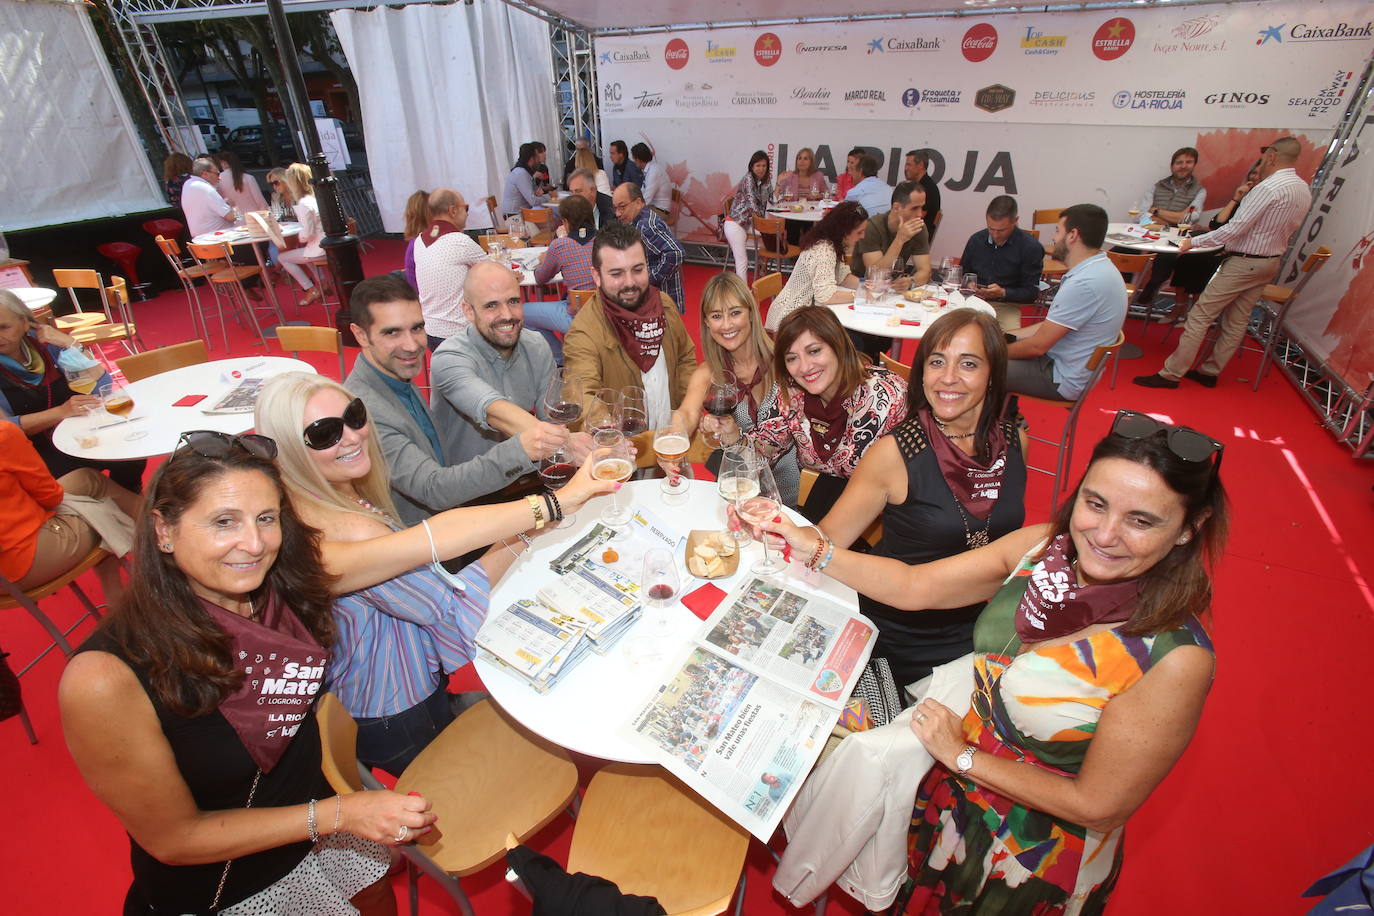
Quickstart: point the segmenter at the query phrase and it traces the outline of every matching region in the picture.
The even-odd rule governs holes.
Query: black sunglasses
[[[1118,411],[1110,433],[1130,439],[1143,439],[1165,432],[1167,445],[1176,457],[1189,462],[1207,462],[1215,455],[1212,471],[1214,478],[1218,472],[1224,452],[1223,444],[1191,428],[1167,424],[1147,415],[1129,410],[1123,409]]]
[[[255,434],[233,436],[219,431],[209,430],[195,430],[182,433],[175,451],[178,451],[184,446],[202,457],[217,459],[227,457],[236,448],[258,458],[270,461],[275,459],[278,453],[277,444],[271,437]]]
[[[367,424],[367,410],[361,398],[354,398],[347,406],[341,416],[322,418],[311,423],[303,431],[303,442],[313,450],[324,450],[336,445],[342,438],[345,425],[354,430],[358,430]]]

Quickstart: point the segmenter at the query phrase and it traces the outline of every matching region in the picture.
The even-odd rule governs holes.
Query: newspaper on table
[[[729,595],[699,629],[688,655],[655,690],[629,727],[664,766],[728,816],[766,843],[820,754],[842,707],[870,656],[877,631],[872,622],[830,598],[754,578]]]
[[[476,636],[476,643],[485,657],[512,672],[542,694],[554,686],[562,674],[573,667],[586,651],[588,642],[585,623],[568,615],[560,613],[536,601],[521,599],[499,613],[489,615]]]
[[[252,413],[265,380],[261,378],[245,378],[226,393],[210,407],[201,410],[206,414],[225,414]]]

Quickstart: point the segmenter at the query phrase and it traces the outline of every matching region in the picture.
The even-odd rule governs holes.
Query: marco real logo
[[[985,23],[978,23],[966,31],[961,43],[961,50],[965,58],[971,62],[981,62],[987,60],[995,52],[998,42],[998,33],[992,25]]]
[[[781,42],[777,35],[767,31],[757,38],[753,49],[756,62],[762,66],[767,67],[774,65],[780,59],[782,52]]]
[[[1002,84],[996,84],[977,90],[974,100],[975,107],[986,112],[995,113],[1005,110],[1013,106],[1016,94],[1014,90]]]
[[[1027,27],[1023,36],[1020,41],[1020,45],[1025,55],[1056,55],[1067,45],[1067,35],[1048,35],[1037,30],[1033,27]]]
[[[1130,19],[1118,17],[1103,23],[1094,34],[1091,44],[1094,55],[1104,61],[1116,60],[1124,55],[1131,47],[1135,38],[1135,28]]]
[[[886,101],[885,91],[881,89],[855,89],[844,92],[844,100],[859,106],[870,107]]]
[[[665,50],[665,61],[670,68],[679,70],[687,65],[689,58],[689,49],[687,44],[682,38],[674,38],[667,43]]]

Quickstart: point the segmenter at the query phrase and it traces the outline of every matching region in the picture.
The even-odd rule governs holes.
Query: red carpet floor
[[[1216,580],[1215,634],[1219,660],[1216,683],[1196,738],[1180,763],[1129,824],[1125,872],[1107,912],[1111,916],[1303,913],[1309,905],[1298,897],[1311,881],[1373,841],[1374,780],[1369,778],[1368,697],[1367,658],[1374,641],[1374,466],[1356,461],[1321,428],[1286,380],[1272,371],[1256,393],[1249,389],[1257,355],[1244,352],[1212,391],[1188,383],[1174,392],[1133,387],[1130,377],[1154,371],[1162,361],[1161,326],[1131,322],[1126,333],[1147,355],[1121,365],[1117,387],[1096,390],[1082,416],[1076,475],[1117,407],[1130,407],[1203,429],[1227,444],[1223,474],[1232,498],[1233,536]],[[0,723],[0,772],[9,788],[0,851],[5,886],[0,911],[21,914],[117,913],[128,881],[127,841],[118,823],[81,782],[63,744],[54,698],[63,659],[50,654],[22,682],[41,743],[30,747],[17,720]],[[190,325],[182,295],[168,292],[134,308],[150,347],[187,340]],[[531,907],[506,886],[497,867],[464,881],[478,913],[501,916],[529,913]],[[751,849],[744,911],[752,916],[793,912],[770,888],[772,861],[757,842]],[[41,649],[38,627],[20,611],[0,618],[0,644],[21,664]],[[565,856],[572,826],[559,818],[530,844],[560,860]],[[363,256],[370,273],[400,266],[401,245],[382,240]],[[1049,479],[1033,474],[1027,518],[1042,521],[1049,512]],[[56,595],[44,607],[58,622],[76,619],[74,601]],[[1033,427],[1050,430],[1063,416],[1046,407],[1028,411]],[[688,268],[687,300],[695,304],[709,269]],[[431,887],[422,894],[425,914],[455,912]],[[260,352],[242,332],[231,331],[233,354]],[[828,911],[856,915],[863,909],[838,893]],[[332,374],[329,358],[311,361]],[[695,306],[687,324],[697,334]],[[319,308],[303,316],[319,323]],[[597,762],[582,761],[589,777]]]

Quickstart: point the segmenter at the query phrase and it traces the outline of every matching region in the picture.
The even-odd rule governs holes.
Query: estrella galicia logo
[[[919,105],[921,98],[921,91],[915,88],[909,88],[903,92],[901,99],[902,103],[905,107],[914,108]]]
[[[1286,23],[1283,23],[1277,26],[1271,26],[1261,30],[1258,32],[1259,38],[1256,42],[1257,45],[1263,45],[1271,41],[1282,44],[1283,38],[1281,30],[1285,27]]]

